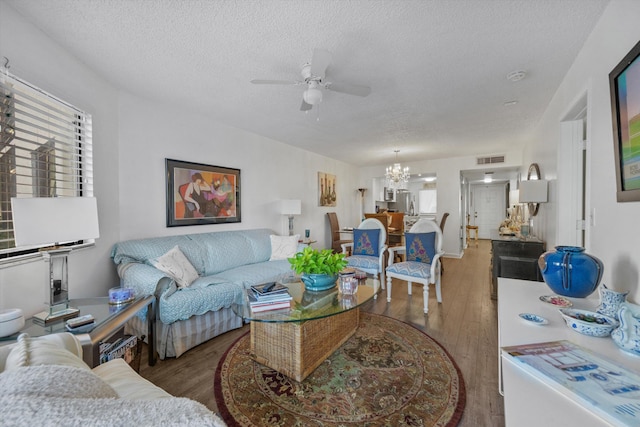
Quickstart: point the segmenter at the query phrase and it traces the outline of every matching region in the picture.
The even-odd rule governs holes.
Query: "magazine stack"
[[[274,310],[286,309],[290,308],[292,298],[288,291],[287,287],[278,283],[274,282],[251,286],[247,291],[249,304],[252,312],[260,312]]]
[[[127,363],[131,363],[136,355],[136,349],[138,338],[134,335],[132,336],[126,336],[111,343],[100,343],[100,364],[116,358],[124,358]]]

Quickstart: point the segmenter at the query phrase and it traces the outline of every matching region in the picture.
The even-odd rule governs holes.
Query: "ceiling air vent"
[[[500,163],[504,163],[505,161],[505,157],[506,156],[503,155],[499,156],[483,157],[477,158],[477,165],[493,164]]]

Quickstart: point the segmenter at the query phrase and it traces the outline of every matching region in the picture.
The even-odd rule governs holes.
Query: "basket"
[[[326,359],[355,333],[359,323],[359,312],[358,308],[320,319],[298,322],[276,323],[251,321],[251,355],[254,360],[300,382],[309,375]]]

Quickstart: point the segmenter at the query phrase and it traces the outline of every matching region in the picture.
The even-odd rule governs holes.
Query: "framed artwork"
[[[166,179],[167,227],[241,222],[240,187],[240,170],[238,169],[188,162],[170,159],[166,159]]]
[[[337,202],[336,189],[336,176],[326,173],[318,172],[318,182],[319,202],[319,206],[331,207],[335,207]]]
[[[612,71],[609,75],[612,112],[613,134],[617,191],[617,202],[640,201],[640,41]]]

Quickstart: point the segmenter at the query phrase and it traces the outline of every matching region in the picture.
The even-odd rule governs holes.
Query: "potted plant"
[[[329,289],[335,286],[338,277],[338,273],[346,267],[347,263],[345,259],[345,255],[341,253],[335,253],[330,249],[317,250],[307,245],[302,252],[296,253],[294,257],[288,259],[290,264],[295,273],[300,275],[306,289],[313,291],[321,291]]]

